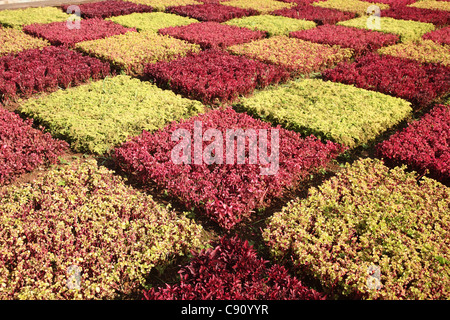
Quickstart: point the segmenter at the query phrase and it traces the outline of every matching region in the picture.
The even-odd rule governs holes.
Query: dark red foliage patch
[[[335,9],[319,7],[308,5],[300,5],[296,7],[288,8],[274,11],[270,14],[277,15],[292,18],[310,20],[315,22],[319,25],[326,24],[336,24],[337,22],[352,19],[356,17],[356,13],[337,10]]]
[[[15,55],[9,55],[0,58],[0,101],[11,99],[18,95],[27,97],[34,93],[45,91],[53,91],[58,89],[58,87],[65,88],[83,83],[91,79],[96,80],[103,78],[110,73],[110,65],[92,57],[84,56],[80,53],[61,47],[48,46],[41,49],[34,49],[23,51]]]
[[[159,34],[167,35],[193,43],[199,44],[203,49],[216,48],[221,48],[223,49],[229,46],[243,43],[264,38],[267,33],[260,31],[252,30],[245,28],[241,28],[236,26],[224,25],[217,22],[201,22],[199,23],[195,23],[185,26],[180,26],[164,28],[159,30]]]
[[[396,165],[406,164],[420,173],[424,173],[428,169],[430,176],[445,183],[450,183],[450,105],[436,105],[430,113],[425,114],[420,120],[412,123],[405,129],[392,135],[389,139],[377,145],[377,152],[380,157],[388,163]]]
[[[262,88],[270,84],[276,84],[289,78],[289,72],[280,67],[253,60],[248,59],[242,56],[235,56],[223,51],[211,49],[197,54],[191,54],[185,57],[169,62],[159,62],[155,64],[150,64],[146,66],[144,73],[148,78],[160,87],[170,89],[175,92],[190,98],[199,100],[206,104],[214,104],[235,101],[239,95],[246,95],[251,93],[257,88]]]
[[[244,113],[238,113],[230,108],[214,110],[178,123],[174,122],[153,134],[146,132],[117,148],[113,151],[113,158],[117,166],[145,185],[155,184],[189,209],[196,208],[198,212],[208,217],[226,229],[230,229],[237,223],[250,216],[255,209],[266,207],[276,198],[281,196],[287,187],[292,187],[316,169],[326,166],[328,162],[344,150],[342,146],[328,141],[324,143],[312,136],[305,139],[297,133],[277,127],[271,127],[268,123],[255,119]],[[245,155],[238,150],[235,143],[227,145],[227,130],[239,130],[253,129],[255,140],[249,145],[252,140],[242,132],[241,137],[245,139],[245,144],[240,144],[245,150]],[[269,157],[278,155],[278,169],[272,174],[262,174],[262,168],[268,168],[271,161],[264,163],[265,156],[252,147],[259,147],[257,140],[261,143],[262,138],[267,138],[266,150]],[[173,159],[173,152],[180,154],[178,148],[181,143],[185,144],[190,160],[186,163],[177,164]],[[210,147],[210,142],[204,133],[209,129],[215,129],[221,132],[221,138],[214,136],[209,138],[217,145],[222,146],[222,152]],[[206,157],[212,155],[222,158],[222,162],[208,162]],[[271,137],[278,132],[278,143]],[[250,161],[251,154],[257,157],[256,161]],[[172,136],[176,130],[178,135],[183,131],[183,136]],[[230,162],[225,156],[231,157]]]
[[[450,68],[439,64],[422,64],[412,60],[385,55],[381,56],[375,53],[370,53],[357,59],[353,63],[345,62],[341,63],[333,69],[326,70],[322,73],[323,79],[348,84],[352,84],[360,88],[376,91],[405,99],[413,103],[419,108],[429,105],[432,101],[449,92],[450,88]]]
[[[179,272],[181,280],[180,284],[169,285],[159,288],[152,288],[148,291],[144,291],[144,300],[321,300],[325,299],[325,295],[303,285],[297,278],[290,276],[284,267],[276,264],[269,267],[268,262],[257,256],[256,250],[245,241],[241,240],[237,237],[223,237],[214,244],[214,248],[210,248],[197,253],[193,251],[193,258],[189,264],[181,268]]]
[[[68,148],[68,144],[64,141],[53,139],[49,133],[43,133],[42,128],[38,129],[32,127],[33,119],[23,120],[16,114],[4,109],[0,106],[0,186],[5,184],[11,181],[20,174],[31,171],[41,164],[52,164],[57,162],[57,158]]]
[[[236,7],[228,6],[217,3],[208,3],[200,5],[191,5],[170,7],[166,9],[166,12],[175,14],[196,19],[200,21],[205,21],[224,22],[231,19],[247,16],[260,14],[257,10],[249,9],[244,9]]]
[[[290,36],[304,40],[323,44],[334,45],[338,45],[342,47],[354,49],[356,55],[360,55],[374,51],[384,46],[393,45],[399,41],[399,36],[397,35],[362,29],[335,25],[323,25],[312,29],[296,31],[290,33]]]
[[[429,9],[412,7],[402,6],[397,6],[386,10],[381,10],[381,16],[385,17],[389,17],[397,19],[419,21],[421,22],[432,23],[437,26],[444,26],[450,24],[450,14],[446,11]]]
[[[430,40],[442,44],[446,44],[450,45],[450,25],[449,27],[445,27],[440,29],[429,32],[423,35],[423,39]]]
[[[34,24],[23,27],[23,31],[33,36],[46,39],[53,45],[61,45],[72,46],[78,42],[99,39],[109,37],[114,35],[123,34],[127,32],[135,32],[136,28],[126,28],[121,25],[114,22],[105,20],[98,18],[93,18],[91,19],[84,19],[80,20],[80,28],[68,29],[66,22],[57,22],[46,24]]]
[[[115,0],[106,0],[108,1],[103,1],[88,3],[78,4],[80,11],[81,17],[86,18],[106,18],[114,16],[125,15],[137,12],[139,13],[148,12],[152,12],[153,8],[147,5],[132,3],[134,2]],[[61,7],[66,13],[69,5],[62,5]]]

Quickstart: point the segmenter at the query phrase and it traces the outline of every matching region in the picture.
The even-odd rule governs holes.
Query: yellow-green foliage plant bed
[[[406,42],[412,40],[417,40],[421,38],[425,33],[435,30],[435,26],[431,23],[427,23],[408,20],[403,20],[380,16],[380,28],[375,30],[386,33],[391,33],[399,35],[402,42]],[[361,17],[345,21],[338,22],[337,25],[340,25],[350,27],[354,27],[364,29],[369,29],[367,25],[367,17]]]
[[[162,12],[154,12],[150,13],[133,13],[128,15],[116,16],[106,20],[111,20],[124,26],[130,28],[135,28],[139,31],[151,31],[156,32],[160,29],[173,26],[181,26],[188,25],[192,23],[199,22],[198,20],[186,17],[182,17],[175,14],[166,13]]]
[[[306,135],[313,134],[318,137],[343,144],[351,148],[368,142],[391,127],[399,123],[409,115],[412,110],[410,103],[402,99],[348,85],[315,79],[306,79],[298,81],[291,81],[285,84],[269,89],[255,92],[252,97],[242,98],[235,106],[238,110],[242,110],[275,124],[280,124],[287,129],[296,131]]]
[[[290,32],[294,31],[305,30],[313,28],[316,26],[315,22],[305,20],[283,17],[284,16],[262,15],[254,16],[233,19],[226,22],[223,24],[234,25],[240,27],[245,27],[249,29],[255,30],[266,31],[269,36],[280,35],[284,35],[288,36]]]
[[[341,11],[354,12],[363,15],[366,13],[368,8],[372,5],[379,6],[380,10],[389,9],[389,5],[382,3],[370,2],[355,0],[329,0],[325,1],[320,1],[312,3],[313,6],[317,6],[325,8],[341,10]]]
[[[418,41],[398,44],[382,48],[378,50],[379,53],[387,55],[390,55],[402,58],[412,59],[418,61],[422,63],[438,63],[446,66],[450,66],[450,45],[442,45],[435,42],[431,40],[421,40],[423,41]]]
[[[291,202],[270,218],[267,227],[263,232],[263,237],[275,257],[281,261],[293,259],[299,273],[318,279],[329,297],[340,296],[364,299],[413,299],[448,299],[450,292],[450,206],[450,189],[432,179],[424,178],[418,182],[416,173],[406,172],[404,167],[391,169],[385,166],[381,160],[366,158],[357,161],[317,188],[310,188],[308,198]]]
[[[75,45],[76,49],[82,52],[108,62],[114,67],[124,71],[128,74],[133,75],[142,73],[146,64],[162,61],[169,61],[185,55],[189,52],[196,52],[200,51],[200,46],[164,35],[160,35],[151,31],[145,32],[129,32],[125,34],[110,37],[103,39],[80,42]]]
[[[6,10],[0,11],[0,25],[7,27],[11,27],[17,29],[22,29],[22,26],[37,23],[42,23],[40,24],[55,22],[61,22],[66,21],[72,16],[65,13],[60,9],[55,7],[39,7],[37,8],[31,8],[11,10]]]
[[[444,1],[427,0],[424,0],[420,1],[416,1],[415,3],[408,5],[411,7],[421,8],[428,9],[441,10],[446,11],[450,11],[450,2],[444,0]]]
[[[15,54],[21,51],[29,49],[40,48],[51,45],[48,41],[30,36],[19,30],[10,28],[0,28],[0,57],[11,53]]]
[[[161,128],[170,122],[190,117],[204,111],[203,105],[199,102],[183,98],[168,90],[163,90],[148,82],[144,82],[124,75],[117,76],[66,90],[60,90],[51,94],[23,101],[19,108],[22,113],[35,119],[47,127],[53,135],[64,138],[70,143],[73,150],[98,154],[104,154],[108,152],[115,146],[134,136],[141,134],[143,130],[152,131]]]
[[[155,9],[153,10],[160,11],[165,11],[167,7],[175,6],[196,5],[202,4],[202,2],[193,0],[127,0],[129,1],[137,4],[141,4],[150,6]]]
[[[202,228],[183,215],[158,204],[149,196],[139,192],[126,185],[123,180],[104,167],[98,167],[95,159],[79,160],[59,165],[30,183],[9,187],[0,193],[0,299],[53,300],[84,299],[124,299],[139,296],[146,283],[149,272],[156,266],[167,266],[174,257],[187,254],[192,249],[198,249],[201,245]]]
[[[258,11],[261,13],[269,13],[276,10],[279,10],[296,6],[296,4],[294,3],[283,2],[274,0],[232,0],[228,1],[219,2],[221,3],[219,4],[232,6],[244,9],[253,9]]]

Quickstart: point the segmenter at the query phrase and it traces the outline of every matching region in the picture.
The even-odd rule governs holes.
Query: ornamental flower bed
[[[162,127],[169,122],[194,115],[204,110],[200,102],[189,100],[176,95],[172,92],[160,89],[149,83],[123,75],[117,76],[67,90],[60,90],[49,95],[27,100],[21,104],[20,109],[22,113],[40,121],[55,137],[62,137],[69,142],[73,150],[81,152],[88,152],[101,155],[107,153],[116,145],[125,141],[130,137],[138,135],[144,130],[152,131]]]
[[[59,8],[51,7],[40,7],[36,8],[31,8],[12,10],[4,10],[0,11],[0,25],[7,27],[11,27],[17,29],[21,29],[25,25],[36,23],[46,23],[67,21],[70,15],[62,12]]]
[[[129,28],[134,28],[139,31],[151,31],[156,32],[160,29],[173,26],[182,26],[192,24],[199,21],[194,19],[179,16],[175,14],[166,13],[160,12],[153,12],[151,13],[133,13],[128,15],[124,15],[111,18],[108,19]]]
[[[144,300],[323,300],[326,296],[303,285],[299,280],[289,275],[286,269],[281,265],[268,266],[266,261],[258,257],[255,249],[246,242],[236,237],[223,237],[211,248],[195,253],[189,264],[182,267],[179,272],[181,280],[179,284],[156,288],[144,292]]]
[[[421,41],[411,42],[398,44],[382,48],[378,51],[380,54],[389,55],[402,58],[411,59],[424,63],[434,63],[441,64],[445,66],[450,66],[450,45],[442,45],[438,44],[431,40],[423,40]]]
[[[407,20],[403,20],[380,16],[380,28],[378,31],[386,33],[391,33],[399,35],[402,42],[420,39],[425,33],[435,30],[435,26],[431,23],[427,23]],[[339,22],[336,24],[349,27],[354,27],[362,29],[367,29],[367,17],[361,17],[345,21]]]
[[[448,12],[438,10],[417,8],[415,7],[402,6],[398,6],[387,10],[382,10],[380,14],[385,17],[391,17],[396,19],[409,20],[419,21],[432,23],[437,26],[444,26],[450,24],[450,16]]]
[[[449,27],[445,27],[438,30],[432,31],[425,34],[424,34],[422,38],[426,40],[432,40],[437,43],[450,45],[450,25]]]
[[[252,41],[253,40],[261,39],[265,37],[267,33],[260,31],[256,31],[245,28],[225,25],[215,22],[202,22],[200,23],[194,23],[186,26],[174,27],[170,27],[159,30],[159,34],[166,35],[200,45],[202,49],[222,49],[235,44],[239,44]]]
[[[86,19],[93,18],[99,18],[103,19],[115,16],[126,15],[133,13],[153,12],[153,8],[147,5],[137,4],[128,1],[112,0],[106,0],[108,1],[103,1],[88,3],[84,3],[76,5],[80,8],[80,13],[81,17]],[[67,12],[67,10],[70,5],[62,5],[61,7],[64,12]]]
[[[450,3],[446,1],[438,1],[425,0],[421,1],[418,1],[414,3],[409,5],[410,7],[423,8],[428,9],[441,10],[450,11]]]
[[[237,108],[242,109],[264,120],[279,124],[289,130],[293,130],[305,135],[313,134],[323,139],[327,139],[341,143],[351,148],[372,140],[378,135],[400,122],[409,115],[412,110],[409,103],[401,99],[395,98],[379,93],[361,89],[346,85],[314,79],[306,79],[299,81],[291,81],[281,86],[256,92],[251,97],[243,98],[236,104]]]
[[[56,46],[63,45],[72,47],[79,42],[104,38],[129,32],[136,31],[136,29],[126,28],[119,24],[101,19],[97,18],[87,19],[80,20],[80,28],[68,29],[67,26],[67,22],[57,22],[46,24],[36,24],[28,25],[23,28],[23,31],[35,37],[39,37],[48,40],[51,44]]]
[[[381,10],[384,9],[388,9],[389,5],[381,3],[376,2],[372,2],[369,4],[366,2],[358,0],[328,0],[326,1],[321,1],[312,3],[311,5],[321,7],[340,10],[345,11],[354,12],[360,15],[364,15],[370,5],[374,5],[378,6]],[[366,17],[363,18],[367,19]]]
[[[196,19],[202,21],[224,22],[231,19],[254,15],[259,14],[259,12],[253,9],[244,9],[236,7],[227,6],[217,3],[206,3],[199,5],[193,5],[170,7],[166,9],[166,12],[173,13],[179,15]]]
[[[175,6],[179,6],[192,5],[201,4],[201,2],[200,1],[190,0],[126,0],[134,3],[147,5],[151,6],[155,9],[154,10],[162,12],[166,10],[168,7]]]
[[[290,36],[304,40],[329,45],[338,45],[342,47],[354,49],[353,50],[357,56],[365,54],[376,50],[382,47],[395,44],[399,41],[399,35],[387,34],[375,31],[334,25],[323,25],[316,28],[308,30],[291,32]]]
[[[76,49],[80,51],[110,63],[114,69],[122,70],[131,75],[141,74],[145,65],[149,63],[155,63],[159,61],[169,61],[185,55],[189,52],[198,52],[201,47],[167,36],[163,36],[149,31],[147,32],[128,32],[124,34],[113,36],[103,39],[80,42],[75,45]]]
[[[290,38],[286,36],[275,36],[270,38],[239,45],[230,46],[227,50],[234,54],[244,55],[249,58],[259,60],[264,62],[282,66],[290,71],[295,75],[300,74],[307,74],[319,71],[332,66],[340,62],[351,58],[353,54],[352,49],[341,48],[338,46],[331,46],[314,43],[294,38]]]
[[[411,168],[421,173],[428,169],[430,176],[448,184],[450,181],[450,105],[437,105],[432,109],[430,113],[425,114],[421,119],[412,123],[405,129],[392,135],[389,139],[381,143],[377,147],[378,155],[390,164],[406,164]]]
[[[18,96],[27,97],[38,92],[57,90],[59,87],[64,88],[75,86],[90,80],[97,80],[106,76],[110,73],[110,68],[108,64],[91,57],[84,56],[80,53],[63,48],[50,46],[40,49],[32,49],[20,52],[15,56],[11,55],[0,57],[0,100],[8,100],[16,98]]]
[[[29,49],[42,48],[51,44],[47,41],[42,39],[38,39],[28,35],[19,30],[10,28],[4,28],[0,27],[0,57],[9,54],[15,54],[21,51]]]
[[[28,172],[43,164],[47,165],[56,163],[58,158],[68,147],[66,142],[53,139],[49,133],[44,133],[41,128],[37,129],[32,127],[33,119],[23,120],[17,115],[4,109],[0,106],[0,186],[10,182],[23,173]]]
[[[275,84],[289,79],[289,73],[283,68],[248,59],[244,57],[232,55],[222,51],[208,50],[197,54],[193,54],[183,58],[170,62],[163,62],[147,65],[144,72],[145,76],[160,87],[169,89],[188,98],[199,100],[206,104],[217,104],[234,101],[241,95],[246,95],[250,94],[257,88],[262,88],[271,84]]]
[[[145,131],[139,136],[115,149],[113,156],[116,165],[126,173],[132,175],[144,185],[155,185],[187,208],[195,210],[213,221],[226,230],[230,230],[238,223],[249,218],[256,209],[267,207],[275,199],[282,196],[286,188],[293,187],[312,172],[324,166],[344,150],[341,146],[330,142],[322,143],[313,136],[303,139],[299,134],[276,127],[272,127],[267,123],[254,119],[247,115],[237,113],[230,108],[211,111],[178,123],[172,123],[163,129],[151,134]],[[185,149],[187,153],[192,152],[194,156],[185,158],[194,160],[181,162],[173,158],[179,155],[179,144],[171,138],[181,132],[185,134],[181,143],[188,145]],[[187,144],[194,133],[194,140],[207,141],[207,129],[215,129],[221,132],[224,138],[216,136],[214,146],[209,145],[205,149],[196,142]],[[266,130],[266,137],[259,137],[260,142],[270,134],[270,144],[260,148],[258,157],[251,141],[259,138],[252,134],[252,129],[255,133],[260,130]],[[236,148],[233,141],[236,135],[242,137],[245,144],[239,143],[243,148]],[[278,159],[278,165],[264,156],[264,147],[274,160],[274,154]],[[277,130],[279,139],[275,140],[273,130]],[[226,162],[222,152],[228,148]],[[251,151],[257,159],[246,157]],[[232,139],[232,145],[225,142]],[[245,149],[245,154],[240,153]]]
[[[268,36],[280,35],[284,35],[288,36],[291,31],[305,30],[308,29],[315,28],[316,24],[312,21],[303,20],[285,17],[281,16],[265,15],[260,15],[256,16],[232,19],[223,24],[230,25],[234,25],[240,27],[245,27],[252,30],[258,30],[267,32]]]
[[[9,187],[0,196],[0,277],[0,299],[52,300],[83,299],[124,299],[143,290],[148,272],[156,266],[167,264],[170,258],[188,253],[192,249],[199,249],[202,227],[156,203],[153,199],[125,185],[122,179],[105,168],[99,168],[94,160],[78,161],[58,167],[41,176],[32,183]],[[76,268],[81,273],[76,276]]]
[[[342,63],[333,69],[326,70],[322,73],[323,79],[354,85],[357,87],[380,92],[405,99],[413,103],[415,108],[421,108],[431,103],[432,101],[449,92],[450,88],[450,80],[448,76],[450,68],[442,65],[432,64],[422,64],[413,60],[389,56],[382,56],[372,53],[359,58],[354,63]]]
[[[271,13],[273,15],[277,15],[291,18],[300,19],[310,20],[320,25],[325,24],[334,24],[341,21],[352,19],[356,17],[356,13],[343,11],[327,8],[316,7],[308,5],[302,5],[291,8],[276,10]]]
[[[416,173],[406,173],[403,168],[396,167],[390,171],[381,161],[367,158],[359,160],[317,188],[310,188],[308,198],[292,202],[271,217],[263,236],[273,255],[279,260],[292,259],[298,273],[319,279],[328,296],[333,295],[363,299],[410,300],[447,299],[450,289],[450,269],[448,265],[450,258],[448,249],[450,236],[449,205],[450,189],[433,180],[425,178],[418,184]]]
[[[231,1],[222,2],[223,5],[227,5],[244,9],[252,9],[256,10],[261,13],[269,13],[269,12],[286,8],[289,8],[295,5],[291,3],[284,3],[279,1],[271,0],[229,0]]]

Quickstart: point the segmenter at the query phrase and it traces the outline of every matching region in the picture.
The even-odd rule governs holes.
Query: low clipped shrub
[[[144,130],[152,131],[162,127],[169,122],[194,115],[203,110],[203,106],[200,102],[189,100],[176,95],[170,91],[160,89],[149,83],[123,75],[105,79],[67,90],[61,90],[46,96],[39,97],[22,102],[19,109],[24,114],[34,118],[46,126],[54,136],[64,138],[75,151],[99,154],[105,154],[116,145],[125,141],[130,137],[138,135]]]
[[[280,86],[256,92],[250,97],[241,99],[235,104],[236,108],[244,110],[264,120],[279,124],[289,130],[293,130],[305,135],[312,134],[323,139],[328,139],[345,145],[351,148],[368,142],[391,127],[399,123],[411,113],[410,103],[406,101],[379,93],[361,89],[352,86],[315,79],[305,79],[300,81],[290,81]]]
[[[424,0],[421,0],[409,5],[411,7],[439,10],[450,11],[450,3],[447,1]]]
[[[127,74],[134,75],[142,74],[145,65],[149,63],[155,63],[159,61],[169,61],[185,55],[189,52],[198,52],[201,48],[197,45],[191,44],[184,41],[167,36],[163,36],[150,31],[144,32],[128,32],[124,34],[113,36],[103,39],[79,42],[74,46],[77,50],[110,63],[114,69],[118,69],[123,71]]]
[[[437,26],[445,26],[450,24],[450,16],[448,12],[430,9],[426,9],[413,7],[403,6],[397,6],[386,10],[382,10],[380,14],[385,17],[389,17],[397,19],[418,21],[423,22],[432,23]]]
[[[382,47],[395,44],[399,41],[399,35],[387,34],[375,31],[335,25],[323,25],[313,29],[291,32],[289,36],[308,41],[330,45],[338,45],[345,48],[350,48],[354,51],[355,55],[359,56],[376,50]]]
[[[188,25],[192,23],[198,22],[197,20],[185,17],[181,17],[175,14],[166,13],[162,12],[153,12],[151,13],[135,13],[109,18],[110,20],[129,28],[134,28],[140,31],[151,31],[156,32],[160,29],[173,26],[181,26]]]
[[[94,18],[92,19],[86,19],[80,20],[80,28],[68,29],[66,22],[55,22],[47,24],[34,24],[28,25],[23,28],[23,31],[35,37],[39,37],[48,40],[53,45],[58,46],[62,45],[72,47],[78,42],[106,38],[115,35],[123,34],[127,32],[137,31],[133,28],[126,28],[119,24],[98,18]]]
[[[255,210],[267,207],[273,201],[284,194],[287,188],[293,188],[313,172],[325,166],[346,148],[330,142],[323,143],[312,136],[303,139],[300,135],[252,118],[245,114],[240,114],[229,108],[220,108],[179,122],[175,122],[152,134],[145,131],[139,136],[125,143],[114,150],[113,157],[115,164],[127,174],[132,176],[146,186],[153,185],[167,193],[170,197],[188,209],[208,218],[225,230],[229,230],[242,221],[250,218]],[[220,131],[222,136],[214,135],[214,142],[203,149],[203,141],[212,140],[210,135],[212,129]],[[183,141],[177,143],[180,133],[183,137]],[[183,144],[184,154],[178,159]],[[260,151],[254,150],[258,142]],[[190,142],[194,134],[194,143]]]
[[[377,155],[391,165],[407,164],[412,169],[422,173],[428,170],[430,176],[440,181],[448,184],[450,180],[450,105],[437,105],[420,119],[412,123],[405,129],[392,135],[389,139],[377,145]]]
[[[245,9],[252,9],[256,10],[261,13],[268,13],[272,11],[291,7],[295,5],[291,3],[284,3],[279,1],[273,0],[232,0],[228,1],[221,2],[221,4],[240,8]]]
[[[352,165],[347,164],[345,169],[318,187],[310,189],[308,197],[291,202],[280,211],[272,216],[263,232],[263,237],[277,261],[292,259],[298,273],[312,277],[320,281],[324,292],[330,296],[365,299],[408,300],[446,299],[450,292],[450,257],[448,249],[450,236],[449,205],[450,189],[436,181],[426,178],[418,183],[416,173],[406,173],[403,168],[388,169],[380,160],[367,158],[358,160]]]
[[[0,57],[0,100],[11,100],[15,99],[19,96],[26,97],[38,92],[49,91],[53,91],[59,88],[67,88],[71,86],[75,86],[90,80],[97,80],[107,76],[110,72],[110,68],[108,64],[102,62],[95,58],[83,56],[81,53],[75,52],[62,47],[49,46],[39,49],[31,49],[20,52],[16,56],[11,55]]]
[[[273,37],[239,45],[235,45],[228,47],[228,51],[234,54],[244,55],[249,58],[259,60],[263,62],[282,66],[293,73],[294,75],[301,74],[308,74],[313,72],[317,72],[326,68],[331,67],[337,63],[351,58],[353,54],[352,49],[342,48],[338,46],[330,46],[311,42],[285,36],[273,36]]]
[[[181,280],[178,284],[157,288],[152,288],[144,293],[144,300],[299,300],[321,300],[326,299],[324,295],[303,285],[299,280],[289,275],[286,269],[279,265],[268,266],[267,261],[258,257],[256,251],[247,241],[243,241],[236,237],[223,237],[213,245],[215,247],[195,253],[189,264],[182,267],[179,272]]]
[[[166,12],[173,13],[179,15],[196,19],[202,21],[224,22],[231,19],[237,18],[259,14],[259,12],[253,9],[244,9],[236,7],[226,6],[221,4],[217,2],[218,3],[207,3],[203,4],[182,6],[170,7],[166,9]]]
[[[307,5],[300,5],[295,7],[277,10],[270,13],[273,15],[282,16],[292,18],[309,20],[313,21],[319,25],[326,24],[334,24],[341,21],[352,19],[356,17],[356,13],[327,8],[318,7]]]
[[[231,45],[249,42],[253,40],[261,39],[267,36],[265,32],[252,30],[235,26],[224,25],[217,22],[202,22],[198,23],[194,23],[186,26],[170,27],[159,30],[159,33],[165,35],[200,45],[202,49],[223,49]]]
[[[424,34],[422,38],[426,40],[431,40],[437,43],[450,45],[450,26],[436,30],[432,31],[431,31],[425,34]]]
[[[255,16],[233,19],[223,23],[229,25],[234,25],[240,27],[245,27],[252,30],[258,30],[267,32],[268,36],[280,35],[284,35],[288,36],[291,31],[305,30],[313,28],[317,25],[312,21],[283,17],[284,16],[264,15]]]
[[[169,89],[186,97],[199,100],[206,104],[219,104],[236,100],[241,95],[246,95],[250,94],[257,88],[261,88],[272,84],[276,84],[289,78],[289,73],[283,68],[248,59],[244,57],[232,55],[223,51],[207,50],[196,54],[192,54],[186,57],[169,62],[162,62],[147,65],[144,72],[145,76],[160,87]]]
[[[192,5],[201,4],[201,2],[193,0],[126,0],[134,3],[147,5],[151,6],[157,11],[161,12],[165,11],[168,7],[175,6],[179,6]]]
[[[58,157],[69,147],[66,142],[53,139],[49,133],[44,133],[42,128],[36,129],[32,126],[33,120],[29,119],[24,121],[16,114],[4,109],[0,106],[0,186],[9,183],[16,177],[26,172],[30,172],[38,166],[43,164],[48,165],[57,163]]]
[[[435,26],[431,23],[420,22],[416,21],[395,19],[394,18],[381,16],[380,19],[380,29],[376,31],[378,31],[386,33],[390,33],[399,35],[402,42],[420,39],[425,33],[435,30]],[[339,22],[336,24],[349,27],[354,27],[362,29],[367,29],[367,17],[361,17],[345,21]]]
[[[77,5],[80,9],[80,16],[87,19],[92,18],[99,18],[103,19],[111,17],[123,15],[127,15],[133,13],[153,12],[153,8],[151,6],[133,3],[129,1],[113,0],[105,0],[107,1],[102,1],[86,3],[82,3]],[[70,5],[62,5],[61,7],[64,12],[66,12]]]
[[[322,76],[325,80],[329,80],[354,85],[357,87],[380,92],[405,99],[413,103],[415,108],[422,108],[429,104],[434,100],[449,92],[450,88],[450,80],[448,76],[450,69],[446,66],[435,64],[422,64],[417,61],[385,55],[381,56],[374,53],[370,53],[357,59],[351,63],[341,63],[333,69],[329,69],[322,72]]]
[[[441,45],[431,40],[422,40],[420,41],[410,42],[406,43],[402,43],[382,48],[378,51],[380,54],[415,60],[424,63],[434,63],[441,64],[445,66],[450,66],[450,45]]]
[[[188,219],[156,203],[152,198],[125,185],[122,179],[103,167],[98,167],[95,160],[77,161],[57,167],[40,176],[32,183],[9,187],[0,194],[0,298],[5,299],[35,300],[124,299],[138,293],[144,288],[149,271],[156,266],[167,265],[171,258],[188,253],[192,249],[199,249],[202,228]],[[76,276],[76,268],[81,273]]]
[[[0,25],[7,27],[11,27],[17,29],[22,29],[22,27],[29,24],[40,23],[45,24],[43,23],[60,22],[67,21],[70,15],[63,12],[58,8],[54,7],[31,7],[26,9],[4,10],[0,10]]]
[[[353,12],[357,13],[361,15],[365,14],[369,6],[372,5],[378,6],[381,9],[388,9],[389,5],[383,3],[379,3],[375,1],[370,4],[366,2],[358,0],[328,0],[326,1],[321,1],[312,3],[311,5],[321,7],[340,10],[345,11]]]
[[[0,28],[0,57],[9,54],[15,54],[21,51],[29,49],[42,48],[51,44],[47,41],[42,39],[38,39],[28,35],[19,30],[10,28]]]

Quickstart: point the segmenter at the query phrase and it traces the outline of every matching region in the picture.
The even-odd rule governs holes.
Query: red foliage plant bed
[[[382,157],[385,162],[396,165],[407,164],[412,169],[422,173],[429,169],[430,176],[444,183],[450,183],[450,106],[440,105],[436,105],[431,112],[426,114],[419,120],[410,124],[407,128],[402,131],[396,133],[387,140],[377,145],[377,150],[378,156]]]
[[[450,45],[450,26],[429,32],[423,35],[423,39],[427,40],[431,40],[438,43],[442,44],[446,44]]]
[[[331,25],[323,25],[312,29],[292,32],[291,31],[290,36],[304,40],[323,44],[334,45],[338,45],[342,47],[354,49],[356,55],[360,55],[374,51],[384,46],[393,45],[399,41],[399,35],[388,34],[375,31],[343,26]]]
[[[38,129],[33,128],[33,119],[23,120],[16,114],[4,109],[0,106],[0,186],[9,182],[19,175],[31,171],[41,164],[53,164],[57,162],[58,157],[68,148],[68,144],[64,141],[53,139],[49,133],[43,133],[42,128]]]
[[[72,46],[76,43],[84,41],[99,39],[109,37],[114,35],[123,34],[127,32],[135,32],[136,28],[126,28],[121,25],[114,22],[105,20],[98,18],[94,18],[90,19],[86,19],[80,20],[80,28],[68,29],[66,22],[57,22],[46,24],[36,24],[28,25],[23,28],[23,31],[33,36],[43,38],[49,41],[53,45],[61,45]]]
[[[256,250],[245,241],[241,240],[237,237],[223,237],[213,245],[216,246],[197,253],[193,251],[193,257],[190,263],[182,267],[179,272],[181,280],[179,284],[171,285],[167,284],[165,287],[153,288],[144,292],[144,300],[325,300],[325,295],[305,286],[297,279],[289,275],[284,267],[276,264],[269,267],[268,262],[257,256]]]
[[[274,11],[270,14],[277,15],[292,18],[310,20],[315,22],[319,25],[326,24],[334,24],[341,21],[352,19],[356,17],[356,13],[351,12],[347,12],[334,9],[319,7],[308,5],[300,5],[296,7],[288,8]]]
[[[224,25],[217,22],[203,22],[199,23],[195,23],[185,26],[180,26],[164,28],[159,30],[159,34],[167,35],[193,43],[199,44],[203,49],[216,48],[221,48],[223,49],[231,45],[244,43],[264,38],[266,36],[266,32],[260,31],[255,31],[245,28],[241,28],[236,26]]]
[[[249,94],[257,88],[261,88],[270,84],[274,84],[285,81],[289,78],[289,72],[281,67],[270,65],[241,56],[235,56],[223,51],[211,49],[195,54],[191,54],[185,57],[169,62],[159,62],[155,64],[148,64],[145,69],[144,74],[158,86],[171,90],[186,97],[199,100],[206,104],[214,104],[226,102],[232,102],[237,99],[239,95],[244,95]]]
[[[114,0],[108,0],[106,1],[79,4],[80,12],[81,17],[86,18],[106,18],[114,16],[125,15],[133,13],[153,12],[153,8],[150,6],[126,1]],[[66,13],[69,5],[62,5],[61,7]]]
[[[218,3],[208,3],[200,5],[191,5],[170,7],[166,9],[166,12],[175,14],[196,19],[200,21],[205,21],[224,22],[230,19],[259,14],[258,10],[250,9],[244,9],[236,7],[222,5]]]
[[[389,9],[381,11],[381,16],[385,17],[389,17],[397,19],[419,21],[421,22],[432,23],[437,26],[445,26],[450,24],[450,14],[446,11],[437,10],[421,8],[402,6],[396,6]]]
[[[281,197],[286,188],[294,186],[313,171],[324,166],[344,150],[343,146],[328,141],[324,143],[312,136],[303,139],[298,133],[277,127],[272,127],[267,123],[253,118],[246,114],[240,114],[230,108],[214,110],[178,123],[174,122],[163,129],[152,134],[145,131],[139,136],[115,149],[112,155],[116,165],[126,173],[134,176],[137,180],[145,185],[156,185],[189,209],[195,208],[199,212],[226,229],[230,229],[242,220],[249,217],[253,210],[263,208],[269,205],[274,198]],[[185,161],[174,161],[174,155],[180,156],[180,145],[184,145]],[[259,148],[259,152],[255,150],[265,138],[267,154],[261,152],[264,148]],[[209,144],[203,150],[201,141],[214,141]],[[221,132],[221,136],[210,136],[212,130]],[[272,174],[264,174],[262,170],[272,170]],[[251,159],[252,153],[256,158]]]
[[[41,49],[33,49],[20,52],[15,56],[11,55],[5,56],[0,58],[0,100],[7,100],[15,98],[18,95],[25,96],[29,96],[34,93],[45,91],[53,91],[58,89],[58,87],[65,88],[85,82],[91,79],[96,80],[104,77],[110,73],[110,65],[92,57],[84,56],[80,53],[61,47],[48,46]]]
[[[399,58],[387,55],[381,56],[374,53],[370,53],[357,59],[353,63],[345,62],[339,64],[333,69],[326,70],[322,73],[323,79],[348,84],[352,84],[360,88],[376,91],[405,99],[416,105],[416,107],[421,108],[429,104],[435,99],[446,93],[450,90],[450,68],[439,64],[424,64],[411,60],[403,58]]]

